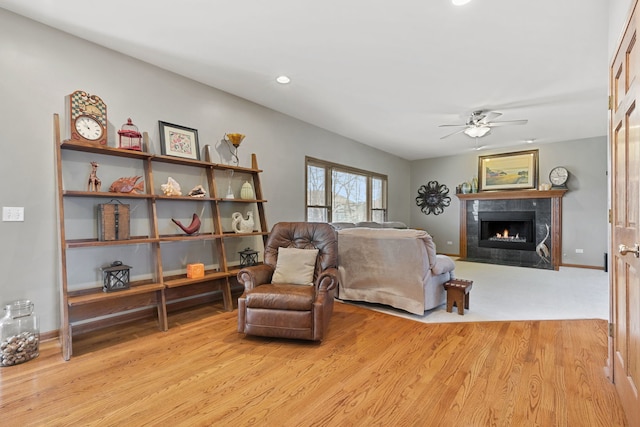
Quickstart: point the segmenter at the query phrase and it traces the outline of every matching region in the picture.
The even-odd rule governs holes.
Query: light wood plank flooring
[[[598,320],[540,321],[426,324],[337,302],[327,339],[321,344],[247,337],[236,333],[236,312],[224,312],[221,306],[206,306],[171,315],[169,332],[159,332],[151,322],[136,326],[119,326],[74,339],[74,358],[64,363],[57,341],[43,343],[39,358],[18,366],[0,368],[0,423],[4,426],[48,425],[53,426],[223,425],[298,426],[622,426],[626,423],[613,386],[604,378],[603,367],[606,356],[606,321]]]

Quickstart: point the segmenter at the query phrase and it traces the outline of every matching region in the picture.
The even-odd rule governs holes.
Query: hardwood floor
[[[222,306],[206,306],[171,315],[169,332],[159,332],[151,322],[135,326],[120,326],[74,338],[74,358],[64,363],[57,340],[41,344],[41,356],[19,366],[0,368],[0,413],[2,425],[92,426],[153,425],[379,426],[625,426],[624,416],[613,385],[604,377],[603,367],[606,356],[606,322],[602,320],[541,321],[425,324],[337,302],[327,338],[322,344],[293,341],[245,337],[236,333],[236,312],[224,312]]]

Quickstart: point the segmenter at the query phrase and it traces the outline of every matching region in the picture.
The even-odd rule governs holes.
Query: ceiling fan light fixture
[[[468,128],[464,130],[464,133],[468,136],[474,138],[479,138],[483,137],[489,133],[491,129],[490,127],[486,126],[474,126]]]

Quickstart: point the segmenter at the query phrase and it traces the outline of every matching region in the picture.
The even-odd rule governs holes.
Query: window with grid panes
[[[312,222],[354,222],[369,221],[384,222],[387,217],[387,179],[385,175],[307,157],[306,162],[306,220]]]

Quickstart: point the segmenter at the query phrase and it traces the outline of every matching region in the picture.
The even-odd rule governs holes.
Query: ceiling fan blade
[[[499,117],[503,114],[495,111],[488,111],[480,121],[481,123],[486,124]]]
[[[448,134],[440,138],[440,139],[444,139],[457,134],[464,132],[466,130],[467,126],[464,126],[464,129],[461,129],[457,131],[450,134]]]
[[[497,122],[490,122],[486,124],[487,126],[492,127],[502,126],[513,125],[523,125],[528,123],[528,120],[524,119],[524,120],[501,121]]]
[[[442,125],[437,126],[439,127],[466,127],[469,125],[465,124],[444,124]]]

